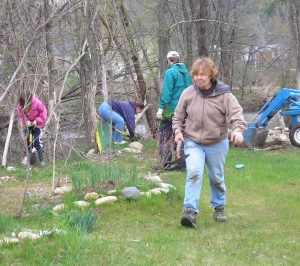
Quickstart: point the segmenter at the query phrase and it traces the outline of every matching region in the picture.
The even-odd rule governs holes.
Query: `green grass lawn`
[[[14,231],[22,228],[37,229],[62,228],[67,234],[46,236],[39,240],[25,241],[15,244],[0,246],[0,265],[300,265],[300,149],[291,147],[275,151],[256,151],[244,149],[231,149],[226,165],[227,204],[226,211],[229,218],[227,223],[216,223],[212,217],[213,212],[209,206],[210,199],[208,178],[204,179],[198,219],[196,229],[185,228],[180,226],[185,179],[185,173],[175,172],[160,174],[164,181],[173,185],[178,189],[170,193],[149,198],[142,197],[135,201],[125,201],[120,199],[115,203],[91,209],[98,217],[91,234],[72,229],[65,225],[60,217],[52,214],[53,203],[43,198],[35,197],[27,198],[25,214],[21,219],[13,218],[13,213],[2,215],[0,222],[0,236],[7,235]],[[136,167],[138,177],[142,177],[149,172],[156,155],[154,142],[145,143],[146,150],[140,157],[132,155],[122,156],[114,162],[128,169]],[[69,167],[57,167],[62,176],[69,175],[77,168],[89,172],[89,163],[77,163],[73,161]],[[136,185],[140,188],[147,188],[145,182],[140,178],[125,180],[121,178],[116,181],[118,191],[127,184]],[[32,172],[31,183],[51,181],[51,167],[42,170],[37,177]],[[0,194],[8,188],[21,186],[24,172],[20,170],[15,173],[17,181],[0,185]],[[71,199],[84,198],[79,194],[70,193],[62,201],[67,202]],[[246,168],[236,169],[235,164],[244,164]],[[14,203],[9,201],[6,209],[13,208]],[[0,175],[8,175],[2,169]]]

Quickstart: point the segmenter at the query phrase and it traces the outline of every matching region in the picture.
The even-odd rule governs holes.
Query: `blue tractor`
[[[276,113],[281,112],[279,114],[282,116],[290,116],[289,131],[289,137],[292,144],[297,147],[300,147],[300,100],[300,91],[298,90],[286,88],[282,88],[279,92],[272,97],[258,112],[257,114],[248,125],[248,128],[244,134],[244,140],[245,144],[249,147],[262,147],[266,140],[268,133],[267,127],[268,123],[273,117]],[[281,109],[284,108],[284,111],[280,111]],[[254,123],[253,121],[257,119]]]

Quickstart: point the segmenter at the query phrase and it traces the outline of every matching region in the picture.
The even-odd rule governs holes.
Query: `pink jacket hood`
[[[31,121],[31,122],[35,120],[37,121],[37,128],[42,128],[44,125],[46,121],[47,117],[47,110],[44,104],[39,100],[37,96],[33,96],[32,105],[30,110],[29,113],[23,115],[22,108],[20,104],[19,103],[17,108],[18,110],[19,118],[24,126],[26,121]]]

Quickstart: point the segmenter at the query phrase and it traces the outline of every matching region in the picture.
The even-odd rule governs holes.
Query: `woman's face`
[[[31,108],[32,104],[31,102],[29,103],[25,103],[23,109],[22,109],[25,114],[28,114]]]
[[[198,73],[193,76],[193,79],[197,86],[202,90],[208,90],[211,86],[211,81],[210,76],[209,74],[204,72],[203,70],[199,70]]]
[[[138,107],[136,107],[136,113],[140,113],[144,110],[142,108]]]

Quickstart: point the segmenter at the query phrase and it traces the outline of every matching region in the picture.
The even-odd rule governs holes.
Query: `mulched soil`
[[[100,183],[100,184],[95,185],[87,187],[84,188],[79,191],[76,192],[79,194],[84,194],[101,190],[102,191],[107,191],[115,189],[117,185],[117,182],[112,180],[109,181]]]

